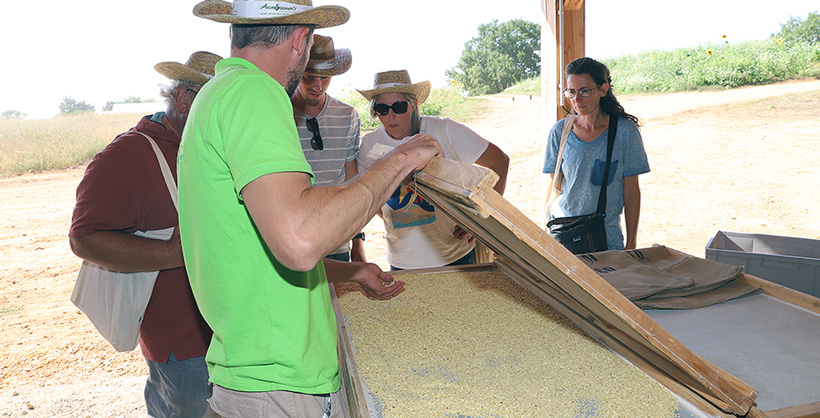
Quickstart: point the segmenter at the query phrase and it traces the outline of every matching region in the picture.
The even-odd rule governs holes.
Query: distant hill
[[[164,102],[146,102],[142,103],[115,103],[110,113],[141,113],[148,114],[165,110],[167,106]]]

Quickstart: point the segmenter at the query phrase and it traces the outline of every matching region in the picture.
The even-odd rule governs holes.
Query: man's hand
[[[453,236],[458,239],[462,239],[467,238],[468,242],[472,243],[474,241],[474,237],[471,235],[459,225],[455,225],[454,228],[453,232]]]
[[[387,300],[393,298],[403,290],[405,283],[400,281],[395,281],[391,275],[381,270],[376,264],[370,263],[361,263],[359,268],[351,276],[350,281],[358,283],[361,287],[363,292],[368,299],[375,300]]]
[[[333,283],[346,282],[353,282],[358,283],[361,287],[362,291],[367,298],[374,300],[386,300],[394,297],[403,290],[405,283],[400,281],[395,281],[391,275],[381,270],[378,265],[371,263],[349,262],[345,262],[329,259],[324,259],[324,264],[327,273],[328,281]]]
[[[435,139],[428,135],[417,134],[407,139],[403,140],[401,144],[392,151],[405,154],[413,163],[414,171],[422,170],[426,165],[434,156],[443,155],[440,143]]]

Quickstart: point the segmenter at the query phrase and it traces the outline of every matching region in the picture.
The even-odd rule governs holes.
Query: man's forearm
[[[311,187],[308,177],[302,173],[285,172],[266,175],[254,180],[243,188],[242,193],[246,206],[270,249],[280,262],[289,268],[301,271],[312,269],[321,259],[361,230],[409,173],[421,168],[434,155],[441,151],[437,141],[429,137],[420,137],[405,144],[373,163],[349,182],[339,186]]]
[[[117,231],[99,231],[88,235],[70,238],[70,243],[72,250],[77,256],[114,271],[129,272],[165,270],[184,266],[181,248],[176,241],[165,241],[141,237]]]
[[[402,154],[398,153],[389,155],[374,162],[350,181],[331,192],[317,188],[316,192],[324,195],[325,206],[322,212],[313,215],[318,218],[335,217],[335,222],[328,223],[305,221],[306,228],[311,229],[315,235],[333,236],[338,242],[329,243],[327,251],[331,251],[352,236],[359,232],[381,208],[395,189],[399,187],[408,173],[412,172],[413,167],[408,166]]]

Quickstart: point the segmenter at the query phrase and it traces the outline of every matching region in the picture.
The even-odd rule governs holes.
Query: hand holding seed
[[[353,276],[352,280],[358,283],[361,287],[362,291],[367,298],[374,300],[387,300],[393,298],[402,291],[405,283],[401,281],[395,281],[390,274],[383,271],[376,265],[372,263],[362,263],[361,267]]]

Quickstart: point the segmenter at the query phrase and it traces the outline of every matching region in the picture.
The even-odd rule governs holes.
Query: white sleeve
[[[444,142],[444,135],[448,140],[458,155],[457,159],[463,162],[474,163],[485,151],[489,145],[488,141],[466,126],[462,124],[447,118],[424,117],[422,125],[422,133],[427,133],[440,140],[446,158],[452,159],[456,159],[449,148]]]

